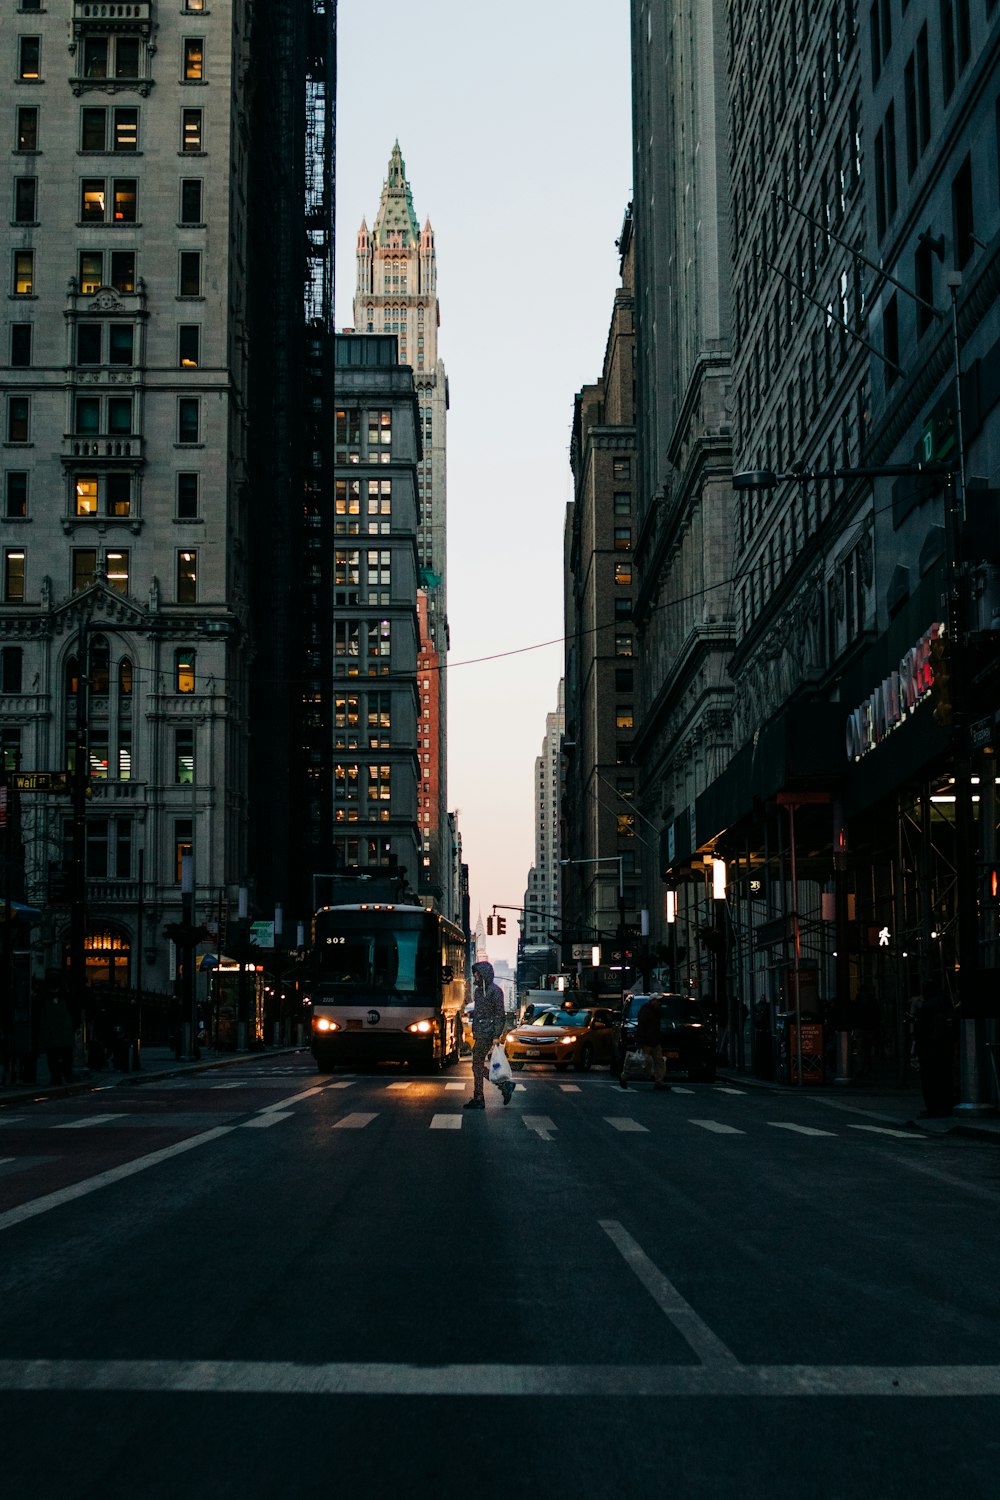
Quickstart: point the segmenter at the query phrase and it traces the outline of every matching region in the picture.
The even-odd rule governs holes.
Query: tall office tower
[[[725,6],[722,0],[701,0],[695,8],[668,0],[632,0],[637,449],[635,581],[630,589],[642,672],[633,753],[639,802],[652,824],[664,827],[667,866],[688,854],[689,809],[729,756],[731,687],[726,666],[733,647],[732,520],[730,424],[731,310],[726,98]],[[666,938],[662,887],[645,862],[644,877],[654,940]]]
[[[417,888],[421,839],[418,829],[418,724],[423,722],[418,698],[417,531],[416,475],[421,457],[420,430],[417,422],[413,371],[398,360],[396,336],[341,334],[334,336],[337,403],[335,421],[335,529],[333,563],[333,672],[334,694],[333,831],[334,873],[354,877],[405,877],[410,891]],[[317,901],[330,900],[337,882],[317,883]]]
[[[522,933],[524,946],[545,945],[549,940],[549,933],[558,931],[562,884],[560,829],[562,790],[562,744],[565,728],[564,682],[559,680],[557,708],[547,715],[541,753],[536,759],[534,772],[535,840],[535,860],[528,877]]]
[[[565,532],[566,678],[565,808],[562,831],[563,856],[580,862],[564,871],[562,916],[567,936],[580,943],[616,935],[620,919],[619,876],[627,915],[634,921],[642,873],[658,877],[657,852],[635,823],[635,770],[631,762],[638,678],[631,599],[635,530],[634,325],[632,216],[628,212],[619,242],[622,284],[616,292],[601,378],[576,396],[570,453],[575,497],[568,507]]]
[[[285,619],[293,562],[285,534],[298,487],[288,467],[294,460],[302,309],[302,26],[294,7],[252,7],[243,0],[55,6],[25,2],[0,14],[0,49],[12,62],[8,193],[15,211],[1,232],[10,279],[3,337],[4,421],[0,730],[7,771],[69,773],[71,796],[57,783],[21,794],[27,895],[43,912],[32,951],[36,970],[73,961],[75,979],[168,990],[172,979],[164,924],[181,916],[181,873],[190,871],[194,919],[208,922],[266,860],[280,875],[288,854],[277,830],[288,801],[286,776],[271,787],[275,805],[261,837],[249,795],[252,738],[262,752],[254,773],[260,786],[289,747],[288,713],[275,675],[290,638]]]
[[[420,587],[427,595],[427,644],[438,656],[437,722],[431,724],[427,749],[436,762],[437,805],[421,845],[421,893],[439,904],[448,881],[446,828],[447,790],[447,715],[446,666],[448,646],[446,579],[447,504],[446,435],[449,384],[438,351],[439,314],[435,241],[429,218],[420,229],[399,142],[395,143],[372,230],[363,220],[357,239],[357,279],[354,306],[354,325],[358,333],[396,335],[399,341],[399,360],[412,366],[421,425],[423,454],[417,473],[419,520],[417,539]]]

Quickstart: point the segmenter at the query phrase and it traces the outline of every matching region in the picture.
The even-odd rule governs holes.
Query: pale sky
[[[599,376],[618,275],[616,244],[631,191],[628,0],[508,0],[502,7],[471,0],[338,0],[337,328],[352,325],[356,232],[363,216],[373,222],[394,141],[399,138],[418,220],[430,217],[436,240],[441,321],[439,351],[448,375],[451,403],[448,423],[449,807],[457,809],[470,876],[472,922],[498,904],[521,906],[534,853],[533,771],[562,673],[562,534],[572,487],[568,460],[574,394]],[[490,956],[516,961],[517,912],[509,911],[507,937],[490,942]],[[461,663],[506,652],[522,653],[472,665]]]

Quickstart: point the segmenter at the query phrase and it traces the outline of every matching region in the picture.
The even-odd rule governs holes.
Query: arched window
[[[119,661],[118,674],[118,691],[120,697],[132,696],[133,688],[133,666],[130,658],[124,657]]]
[[[107,638],[99,636],[91,640],[89,654],[89,685],[92,696],[106,696],[109,691],[110,667],[110,653]]]
[[[65,694],[69,697],[75,697],[78,691],[79,681],[79,669],[77,656],[73,655],[67,659],[65,671]]]

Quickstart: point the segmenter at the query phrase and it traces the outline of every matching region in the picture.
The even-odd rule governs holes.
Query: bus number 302
[[[347,940],[345,936],[327,936],[326,941],[327,945],[341,945],[345,944]]]

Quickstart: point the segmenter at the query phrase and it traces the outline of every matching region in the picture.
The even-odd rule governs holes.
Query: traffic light
[[[506,918],[501,916],[497,916],[496,921],[496,931],[498,936],[503,936],[506,932]]]
[[[488,936],[492,936],[493,932],[493,916],[488,916],[486,920],[486,931]]]
[[[940,633],[930,642],[930,662],[932,673],[932,697],[934,705],[933,716],[936,723],[942,727],[950,727],[952,720],[951,676],[951,660],[950,641],[945,633]]]

